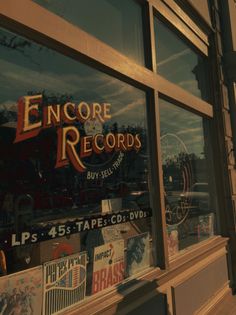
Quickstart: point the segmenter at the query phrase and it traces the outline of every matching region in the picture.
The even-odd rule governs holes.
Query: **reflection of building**
[[[66,310],[62,314],[130,314],[140,315],[146,312],[172,315],[213,314],[223,299],[235,292],[236,284],[235,227],[236,173],[235,169],[236,121],[235,33],[236,5],[234,0],[175,0],[77,1],[9,0],[0,2],[0,68],[0,251],[5,255],[8,274],[4,280],[14,278],[15,272],[28,269],[65,256],[62,264],[52,263],[53,269],[47,275],[53,285],[60,283],[63,292],[72,287],[81,279],[86,282],[81,293],[81,303]],[[11,312],[20,312],[30,295],[17,287],[17,291],[0,292],[0,314],[4,313],[4,305],[11,305],[7,298],[14,295]],[[97,283],[101,292],[91,297],[95,255],[99,253],[99,270]],[[84,251],[83,273],[67,271],[74,264],[70,257]],[[74,298],[68,290],[66,302],[62,294],[57,300],[61,308]],[[120,253],[121,261],[114,262],[116,249]],[[121,239],[123,244],[118,249],[116,241]],[[129,259],[137,261],[133,268]],[[16,142],[16,134],[22,138]],[[0,276],[0,288],[3,280]],[[125,275],[125,286],[122,282]]]

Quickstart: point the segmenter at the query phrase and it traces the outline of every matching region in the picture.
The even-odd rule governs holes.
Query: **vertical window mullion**
[[[161,152],[160,150],[161,146],[160,137],[160,123],[158,105],[158,95],[157,90],[153,90],[150,94],[148,113],[150,121],[150,148],[153,150],[151,160],[153,173],[151,181],[152,185],[153,218],[153,223],[154,253],[154,258],[157,265],[162,269],[166,269],[169,265],[169,261],[167,241],[165,212],[164,189],[162,170]],[[154,16],[154,9],[152,3],[148,2],[147,4],[146,10],[148,17],[148,21],[147,25],[149,34],[149,43],[145,43],[148,48],[149,46],[149,63],[151,71],[156,71],[156,48],[155,39]]]
[[[149,64],[146,65],[153,71],[157,70],[156,69],[156,52],[155,37],[154,18],[153,6],[152,5],[149,1],[146,5],[147,6],[146,9],[147,14],[146,15],[148,19],[147,24],[146,22],[147,26],[149,35],[149,43],[146,42],[146,47],[150,48],[148,49],[149,55],[145,57],[149,59]],[[146,29],[145,26],[144,29]]]
[[[151,182],[151,193],[152,197],[153,221],[154,254],[154,258],[157,265],[162,269],[167,269],[169,265],[168,250],[167,242],[165,210],[164,192],[164,188],[162,172],[161,148],[160,133],[160,120],[158,106],[158,95],[156,90],[152,90],[150,94],[149,101],[148,113],[150,125],[149,132],[150,136],[151,162],[152,167]]]

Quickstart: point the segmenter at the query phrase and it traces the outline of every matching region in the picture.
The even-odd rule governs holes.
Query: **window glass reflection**
[[[208,101],[208,86],[206,68],[206,59],[198,53],[198,54],[169,28],[165,25],[159,19],[155,18],[155,30],[156,48],[157,68],[157,72],[168,80],[178,85],[182,88],[188,91],[194,95]]]
[[[114,0],[86,0],[82,1],[74,0],[49,0],[33,0],[35,2],[81,28],[101,40],[105,42],[129,57],[139,64],[144,64],[144,55],[142,21],[142,9],[140,5],[133,0],[120,1]]]
[[[168,229],[168,237],[169,251],[170,255],[174,255],[180,250],[192,244],[197,243],[213,235],[215,230],[215,219],[216,203],[214,189],[214,179],[212,167],[211,151],[209,143],[208,123],[200,117],[176,106],[160,98],[161,138],[162,161],[163,167],[163,176],[165,192],[166,214],[166,221]]]
[[[51,260],[83,251],[87,253],[89,261],[87,268],[87,294],[95,293],[120,282],[124,278],[141,271],[150,265],[151,257],[150,242],[151,236],[150,201],[148,184],[149,158],[147,143],[146,97],[144,92],[49,49],[5,30],[0,29],[1,52],[0,63],[1,68],[0,79],[1,86],[0,101],[0,149],[1,153],[0,166],[0,242],[6,258],[6,269],[2,273],[10,273],[36,266]],[[120,275],[113,281],[109,281],[103,286],[95,287],[94,271],[98,272],[101,268],[94,265],[94,259],[110,244],[119,251]],[[110,260],[104,263],[104,268],[109,266]]]

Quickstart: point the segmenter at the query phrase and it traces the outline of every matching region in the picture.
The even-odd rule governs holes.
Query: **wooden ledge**
[[[161,270],[158,268],[150,268],[145,271],[136,278],[126,282],[126,283],[104,291],[92,297],[87,298],[84,302],[71,309],[67,314],[70,315],[74,315],[78,314],[78,308],[80,315],[108,314],[108,309],[110,314],[116,313],[117,305],[125,302],[127,304],[137,301],[137,305],[146,299],[150,298],[151,295],[163,294],[163,289],[159,291],[159,287],[164,285],[169,281],[191,267],[195,266],[205,258],[218,251],[222,254],[226,253],[226,249],[228,238],[224,238],[220,236],[216,236],[192,246],[181,253],[170,261],[170,266],[169,270]],[[89,306],[89,312],[88,309],[88,304]]]
[[[158,284],[161,285],[166,282],[195,265],[199,263],[206,258],[220,250],[220,255],[226,255],[227,251],[226,247],[228,242],[228,238],[224,238],[220,236],[215,236],[198,244],[194,245],[183,251],[178,255],[171,259],[169,265],[169,270],[165,271],[159,276],[158,280]]]

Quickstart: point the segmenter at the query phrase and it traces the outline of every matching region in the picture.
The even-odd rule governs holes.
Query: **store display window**
[[[144,52],[142,6],[137,1],[133,0],[118,1],[116,0],[87,0],[83,1],[73,0],[49,0],[33,0],[38,4],[44,7],[87,32],[116,49],[143,66],[145,62]]]
[[[150,159],[148,147],[148,135],[145,92],[27,39],[1,28],[0,33],[1,54],[0,59],[1,74],[0,113],[0,226],[1,272],[0,284],[8,293],[12,295],[11,283],[18,293],[19,279],[29,274],[26,269],[36,268],[35,278],[29,278],[24,290],[31,286],[38,296],[43,289],[45,314],[53,314],[84,300],[88,296],[95,294],[119,284],[126,278],[135,276],[152,265],[152,239],[150,197],[149,189]],[[60,288],[61,296],[57,295],[57,304],[53,299]],[[38,279],[40,272],[43,276],[41,284]]]
[[[164,99],[160,98],[161,143],[163,176],[165,195],[166,218],[169,255],[172,256],[191,245],[198,243],[212,236],[216,233],[216,220],[217,206],[213,168],[213,158],[211,153],[211,149],[209,131],[209,122],[201,117],[177,106]]]

